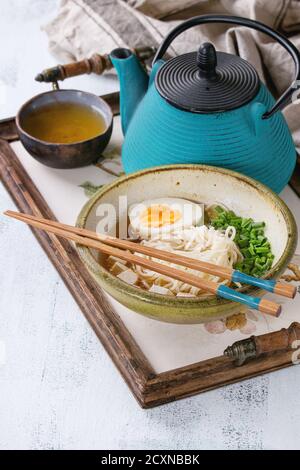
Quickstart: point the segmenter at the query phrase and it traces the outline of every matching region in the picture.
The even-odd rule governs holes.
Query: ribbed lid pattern
[[[237,108],[249,102],[257,93],[259,89],[259,77],[254,68],[246,61],[235,55],[221,52],[216,52],[212,44],[206,42],[198,51],[181,55],[166,62],[159,70],[156,77],[156,87],[161,96],[171,104],[181,109],[196,113],[220,112]]]

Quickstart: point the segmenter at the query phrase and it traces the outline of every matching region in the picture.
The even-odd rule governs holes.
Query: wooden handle
[[[254,336],[253,338],[255,343],[257,355],[290,349],[293,345],[294,341],[300,340],[300,323],[294,322],[296,323],[291,324],[289,328],[279,330],[279,331],[259,336]]]
[[[236,366],[242,366],[247,360],[259,358],[263,354],[270,354],[297,348],[298,343],[294,341],[300,341],[300,323],[293,322],[288,329],[284,329],[274,332],[258,336],[253,336],[249,338],[236,342],[232,345],[226,348],[224,355],[235,362]]]
[[[53,82],[62,81],[68,78],[86,74],[94,73],[100,75],[106,70],[112,69],[112,64],[108,55],[93,54],[90,58],[79,61],[74,62],[63,65],[58,65],[54,67],[44,70],[35,77],[35,80],[41,82]]]
[[[112,64],[110,60],[108,55],[93,54],[89,59],[85,59],[80,61],[67,64],[61,66],[63,70],[63,79],[80,75],[94,73],[100,75],[106,70],[112,69]]]
[[[109,54],[105,54],[101,55],[96,53],[89,58],[74,62],[62,65],[58,65],[44,70],[35,77],[35,80],[41,82],[55,82],[64,80],[68,78],[86,74],[94,73],[98,75],[102,75],[104,71],[112,69],[113,67]],[[141,62],[143,62],[151,58],[156,52],[156,48],[148,46],[143,46],[131,49],[133,53],[135,53]]]

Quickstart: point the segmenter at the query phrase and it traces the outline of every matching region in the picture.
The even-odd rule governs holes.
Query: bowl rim
[[[293,257],[297,245],[298,233],[295,218],[286,204],[274,191],[262,183],[250,177],[232,170],[214,166],[199,164],[174,164],[157,166],[145,169],[119,177],[111,183],[105,185],[101,188],[88,200],[79,213],[76,223],[77,227],[84,228],[88,217],[94,205],[101,197],[112,189],[121,185],[125,182],[136,179],[149,173],[177,170],[200,170],[215,172],[231,176],[253,187],[261,192],[274,203],[277,205],[282,213],[287,226],[288,237],[286,246],[282,254],[275,265],[262,278],[264,279],[275,278],[279,276]],[[196,307],[200,308],[219,306],[223,305],[234,304],[232,301],[215,296],[209,296],[205,298],[168,296],[146,291],[138,287],[130,285],[119,279],[100,264],[95,259],[91,254],[89,248],[78,244],[76,245],[79,255],[93,274],[110,283],[112,287],[122,293],[151,304],[173,306],[179,309],[185,307]],[[260,289],[254,286],[247,285],[237,290],[252,295],[259,293]]]
[[[113,114],[112,110],[110,106],[104,99],[97,95],[93,93],[77,89],[61,89],[59,88],[40,93],[32,97],[22,104],[17,113],[15,120],[17,129],[19,133],[24,135],[28,138],[38,143],[53,147],[61,146],[65,147],[92,142],[94,140],[106,135],[110,130],[113,120]],[[25,131],[20,122],[22,112],[24,111],[27,106],[28,106],[37,99],[44,95],[56,93],[60,93],[62,92],[77,92],[87,95],[91,96],[96,99],[105,106],[108,113],[108,124],[103,132],[91,138],[70,143],[48,142],[33,136],[26,131]]]

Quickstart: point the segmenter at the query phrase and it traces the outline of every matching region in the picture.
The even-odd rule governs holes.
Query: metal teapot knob
[[[197,63],[199,70],[199,74],[201,78],[212,79],[216,77],[217,56],[215,48],[213,44],[208,42],[204,42],[200,47],[197,53]]]

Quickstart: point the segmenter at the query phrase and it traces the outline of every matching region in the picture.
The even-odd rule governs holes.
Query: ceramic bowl
[[[120,178],[101,189],[85,204],[78,218],[77,225],[95,231],[98,225],[102,204],[112,204],[116,209],[115,219],[111,223],[112,231],[120,219],[127,216],[124,201],[119,205],[119,196],[127,196],[128,205],[148,199],[163,197],[178,197],[208,204],[218,202],[224,204],[241,216],[251,217],[256,221],[266,221],[266,234],[270,241],[275,258],[272,269],[267,273],[266,278],[276,278],[283,272],[293,256],[297,241],[297,228],[294,218],[286,205],[277,195],[264,185],[248,177],[229,170],[202,165],[176,165],[147,169]],[[195,298],[178,298],[149,292],[127,284],[108,272],[102,258],[99,263],[98,253],[86,247],[78,246],[79,255],[99,284],[112,296],[124,305],[137,312],[154,319],[166,322],[186,324],[202,323],[226,317],[244,310],[240,304],[212,296],[202,300]],[[263,295],[256,287],[246,286],[241,290],[251,295]]]
[[[53,90],[35,96],[25,103],[18,112],[16,118],[16,124],[19,136],[22,143],[31,156],[44,165],[55,168],[64,169],[76,168],[88,165],[97,160],[109,142],[112,133],[113,121],[113,114],[108,104],[102,99],[94,94],[77,90]],[[83,141],[65,144],[57,143],[49,143],[34,137],[24,130],[24,126],[26,127],[26,118],[30,112],[37,109],[41,106],[57,102],[66,103],[79,103],[98,110],[103,117],[106,123],[106,127],[105,131],[97,136]]]

